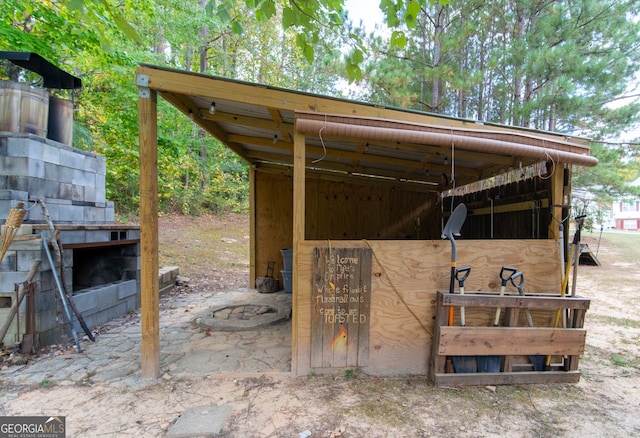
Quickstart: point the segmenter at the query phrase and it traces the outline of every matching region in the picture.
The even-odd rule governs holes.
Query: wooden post
[[[158,274],[159,270],[158,247],[158,199],[157,138],[157,92],[140,85],[139,90],[138,108],[140,152],[140,210],[141,232],[141,328],[142,332],[141,351],[142,378],[147,379],[156,379],[160,376],[159,351],[159,291]]]
[[[293,153],[294,157],[293,178],[293,259],[292,289],[293,291],[292,302],[292,356],[291,371],[293,375],[297,375],[298,335],[298,314],[297,309],[298,305],[298,267],[299,253],[301,246],[299,243],[305,241],[305,162],[306,158],[305,147],[306,139],[304,134],[294,131],[294,144]]]
[[[250,203],[250,263],[249,288],[254,288],[257,276],[256,265],[258,239],[256,237],[256,225],[257,219],[256,202],[257,198],[256,193],[256,170],[253,166],[249,166],[249,183],[250,193],[249,195]]]
[[[560,237],[559,232],[559,221],[562,221],[563,210],[562,206],[564,203],[564,169],[561,163],[556,163],[550,182],[551,186],[551,204],[549,208],[552,215],[552,218],[549,224],[549,228],[548,235],[550,239],[557,239]],[[565,224],[565,232],[567,232],[568,224]]]

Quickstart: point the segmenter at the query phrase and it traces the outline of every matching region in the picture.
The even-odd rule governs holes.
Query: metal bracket
[[[136,84],[140,87],[148,87],[149,82],[149,78],[148,75],[138,74],[136,78]]]
[[[139,88],[138,93],[139,98],[148,99],[150,96],[150,91],[148,87],[149,82],[149,78],[148,75],[138,74],[136,78],[136,84],[137,84]]]

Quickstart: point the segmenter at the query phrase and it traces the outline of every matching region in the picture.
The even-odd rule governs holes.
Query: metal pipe
[[[411,143],[449,147],[454,143],[456,148],[488,153],[519,155],[544,160],[574,164],[590,167],[595,166],[598,162],[597,158],[591,156],[586,153],[587,149],[579,145],[566,142],[556,142],[545,139],[537,139],[545,146],[539,146],[492,138],[485,138],[477,136],[475,131],[460,132],[453,129],[442,132],[421,130],[420,125],[401,124],[393,127],[364,125],[362,120],[358,119],[353,120],[346,117],[334,117],[337,121],[327,121],[328,116],[323,119],[317,120],[308,118],[307,114],[296,112],[296,130],[307,135],[317,135],[320,131],[324,135],[342,136],[356,138],[366,138],[372,140],[397,141]],[[564,149],[584,149],[584,154],[568,151]],[[553,144],[559,149],[546,147]],[[498,132],[494,136],[501,136]]]
[[[41,234],[43,245],[58,290],[64,309],[67,319],[69,322],[70,328],[77,347],[78,352],[82,351],[76,331],[74,327],[71,313],[64,292],[60,279],[57,273],[54,261],[48,246],[48,240],[46,237],[46,233],[43,231]]]

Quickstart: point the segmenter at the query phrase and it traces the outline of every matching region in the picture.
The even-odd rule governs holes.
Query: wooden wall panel
[[[358,240],[354,241],[330,241],[333,247],[370,247],[373,252],[370,340],[368,366],[362,368],[365,372],[378,375],[409,374],[422,374],[427,372],[431,349],[437,290],[448,290],[451,243],[445,240],[423,241],[371,241]],[[513,265],[525,273],[525,293],[559,293],[560,285],[559,245],[553,240],[530,240],[526,241],[506,240],[457,240],[458,266],[468,265],[472,267],[471,275],[465,284],[465,291],[499,291],[499,269],[504,265]],[[296,354],[292,359],[292,372],[298,376],[312,372],[310,353],[311,307],[313,248],[328,246],[327,240],[301,242],[298,263],[298,284],[293,286],[297,297],[297,305],[294,309],[298,317],[298,325]],[[483,319],[470,314],[468,326],[475,321],[483,325],[489,325],[489,314]],[[319,372],[328,370],[312,369]],[[516,291],[510,286],[509,291]]]
[[[255,271],[257,276],[265,275],[268,261],[275,261],[274,277],[279,278],[281,287],[283,283],[280,272],[284,267],[280,250],[284,248],[291,248],[293,243],[293,186],[292,177],[278,174],[263,172],[256,172],[255,181],[255,236],[251,243],[254,247],[255,255]],[[256,278],[250,279],[252,288]]]
[[[440,235],[440,208],[436,201],[436,194],[401,190],[402,186],[356,184],[324,179],[312,175],[306,179],[306,208],[305,239],[355,240],[362,239],[409,239],[424,238],[437,239]],[[279,271],[283,269],[280,249],[293,247],[293,185],[291,175],[257,170],[253,181],[254,216],[253,251],[255,255],[251,263],[257,277],[264,275],[268,260],[276,261],[275,276],[283,282]],[[256,278],[250,278],[252,286]]]

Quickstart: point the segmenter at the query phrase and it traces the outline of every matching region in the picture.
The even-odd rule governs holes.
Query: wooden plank
[[[138,98],[138,111],[140,146],[140,209],[141,231],[140,245],[141,251],[141,332],[141,371],[143,379],[155,379],[160,376],[159,319],[159,292],[158,273],[159,267],[158,248],[158,182],[157,153],[157,95],[156,91],[150,91],[149,96]]]
[[[576,371],[567,372],[561,371],[535,372],[524,372],[482,373],[454,374],[448,374],[438,373],[434,375],[433,383],[439,386],[478,385],[505,385],[528,384],[544,384],[567,383],[578,383],[580,379],[580,373]]]
[[[331,240],[331,247],[371,247],[373,251],[369,360],[365,372],[376,375],[403,374],[427,374],[432,356],[432,345],[436,308],[437,290],[448,289],[450,269],[450,242],[441,240]],[[490,241],[462,240],[458,244],[458,262],[473,267],[473,273],[465,284],[465,292],[488,291],[499,291],[498,273],[502,265],[516,264],[518,268],[528,273],[526,290],[528,294],[560,290],[559,277],[548,274],[559,268],[559,247],[553,240],[494,240]],[[291,371],[297,375],[304,375],[316,369],[310,366],[311,342],[311,312],[313,247],[327,247],[327,240],[307,240],[299,245],[297,270],[299,277],[296,293],[300,303],[292,309],[298,320],[296,360],[299,368]],[[536,317],[536,309],[532,309],[535,323],[540,324]],[[492,325],[488,317],[485,326]],[[438,357],[433,359],[435,364],[440,362]]]
[[[280,271],[284,269],[282,257],[280,249],[293,247],[293,188],[292,177],[263,172],[258,169],[255,175],[255,188],[256,192],[255,201],[256,218],[255,223],[255,236],[256,253],[255,268],[258,276],[265,275],[268,261],[275,261],[274,276],[279,279],[282,286],[282,277]]]
[[[478,208],[473,209],[469,216],[486,215],[491,214],[510,213],[520,211],[528,211],[532,210],[536,207],[534,201],[525,201],[492,207]],[[548,208],[549,204],[548,199],[542,199],[540,207],[544,208]]]
[[[586,337],[586,329],[567,329],[516,327],[448,327],[440,327],[440,333],[438,355],[530,355],[534,354],[553,355],[574,355],[583,354]]]
[[[519,308],[507,308],[505,312],[505,327],[513,327],[518,325],[519,313],[520,315]],[[501,362],[503,372],[509,372],[513,370],[513,366],[515,362],[515,356],[511,355],[506,355]]]
[[[314,249],[313,272],[314,285],[311,303],[312,308],[311,329],[311,365],[320,368],[364,367],[368,362],[369,337],[371,274],[371,250],[367,248],[341,248],[323,247]]]
[[[458,307],[492,307],[530,309],[540,309],[555,310],[559,308],[576,309],[587,310],[590,305],[590,300],[582,297],[570,297],[550,296],[543,294],[531,294],[523,296],[511,293],[501,296],[488,293],[470,293],[466,291],[465,295],[453,294],[443,291],[438,291],[443,297],[443,305]]]

